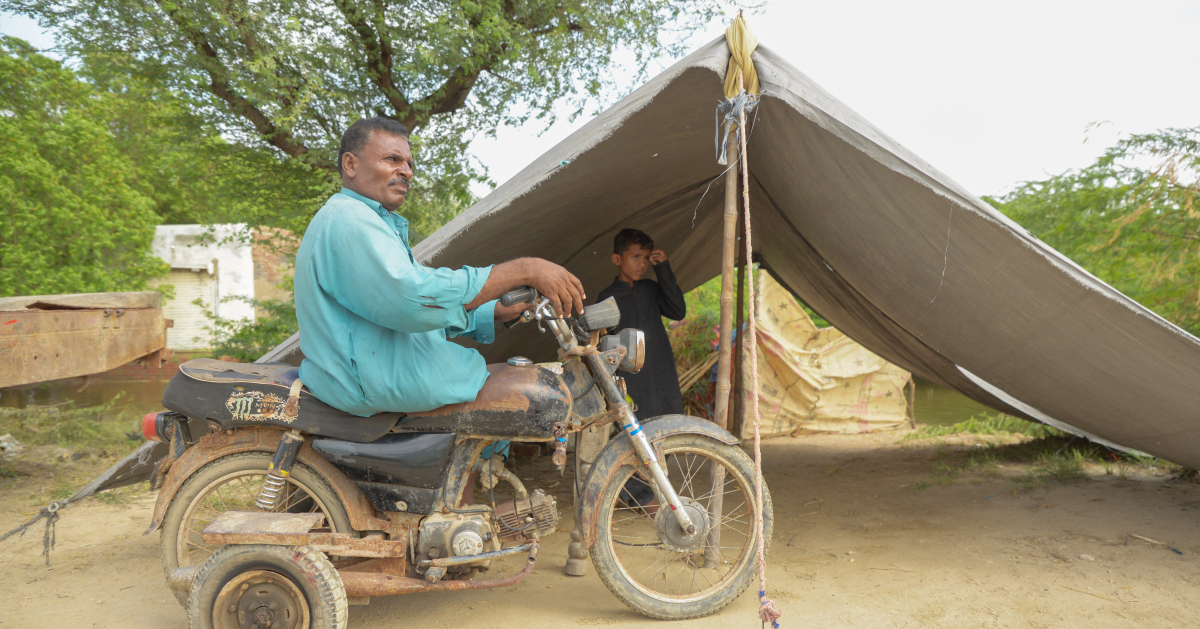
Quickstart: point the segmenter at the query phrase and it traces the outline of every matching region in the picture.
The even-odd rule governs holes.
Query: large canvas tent
[[[1200,379],[1200,345],[1196,339],[1095,278],[875,128],[770,50],[760,46],[753,56],[762,84],[761,103],[750,116],[750,192],[756,257],[781,283],[840,330],[893,363],[1002,411],[1046,423],[1105,444],[1146,452],[1192,467],[1200,467],[1200,435],[1196,430],[1200,393],[1189,393]],[[564,265],[580,278],[591,297],[612,281],[611,242],[617,230],[631,225],[651,233],[668,252],[682,289],[689,290],[720,273],[723,170],[714,157],[714,117],[729,53],[723,37],[700,48],[608,109],[415,248],[419,258],[429,266],[485,265],[521,256],[539,256]],[[518,354],[547,359],[555,345],[532,326],[522,326],[481,351],[493,362]],[[295,337],[263,358],[295,362],[299,357]]]

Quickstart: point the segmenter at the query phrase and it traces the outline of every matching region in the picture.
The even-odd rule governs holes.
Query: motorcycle
[[[295,367],[281,363],[239,364],[199,358],[183,364],[164,392],[163,410],[142,419],[146,438],[167,445],[167,456],[157,463],[150,482],[159,492],[149,532],[161,529],[161,556],[168,584],[188,613],[189,627],[211,629],[238,627],[340,629],[347,624],[347,606],[394,594],[503,587],[517,583],[533,570],[541,538],[555,531],[560,517],[556,499],[539,489],[532,491],[484,449],[499,441],[554,444],[553,464],[564,469],[569,434],[620,429],[575,481],[577,537],[605,586],[626,605],[651,618],[678,620],[711,615],[739,596],[754,578],[757,545],[752,460],[738,447],[739,439],[710,422],[687,416],[666,416],[639,422],[616,371],[637,372],[645,359],[642,332],[632,329],[606,335],[621,319],[614,299],[589,306],[577,317],[561,318],[532,287],[506,293],[501,302],[533,305],[518,321],[550,330],[559,345],[559,362],[538,364],[520,357],[489,367],[490,376],[475,400],[423,412],[352,416],[324,404],[304,388]],[[516,574],[482,579],[494,564],[524,555],[526,562]],[[763,537],[771,541],[773,504],[764,485],[762,503]],[[476,477],[492,495],[492,504],[465,504]],[[498,484],[508,486],[513,499],[494,503]],[[638,500],[628,488],[650,489]]]

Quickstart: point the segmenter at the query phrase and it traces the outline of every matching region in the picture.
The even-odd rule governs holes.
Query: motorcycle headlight
[[[629,373],[637,373],[643,368],[645,357],[645,344],[644,333],[639,329],[627,328],[614,335],[607,335],[601,339],[599,350],[608,351],[617,347],[623,347],[626,351],[618,368]]]

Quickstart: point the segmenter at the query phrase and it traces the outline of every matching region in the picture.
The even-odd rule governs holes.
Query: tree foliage
[[[1037,236],[1109,284],[1192,333],[1200,333],[1200,127],[1167,130],[1130,137],[1111,148],[1091,166],[1042,181],[1025,183],[1004,197],[988,200]]]
[[[293,301],[270,299],[261,300],[235,297],[226,299],[246,302],[255,307],[257,314],[254,321],[228,319],[213,315],[208,305],[202,299],[197,299],[194,304],[204,309],[210,324],[204,327],[213,335],[212,355],[221,358],[229,357],[241,362],[252,362],[276,347],[300,329]]]
[[[148,253],[158,220],[152,200],[131,182],[132,162],[121,152],[106,123],[107,99],[58,62],[40,55],[21,40],[0,35],[0,171],[0,296],[144,289],[147,279],[165,273],[165,264]]]
[[[79,75],[105,96],[107,126],[117,148],[132,163],[130,182],[153,201],[155,210],[164,224],[191,224],[246,223],[255,227],[281,227],[301,234],[311,214],[338,186],[329,173],[317,171],[303,164],[283,159],[269,147],[245,145],[223,139],[218,129],[195,111],[192,102],[159,80],[163,71],[153,63],[130,63],[129,54],[96,52],[79,60]]]
[[[652,57],[679,55],[684,37],[733,4],[728,0],[378,0],[372,3],[342,0],[5,0],[6,9],[37,18],[43,27],[54,29],[65,52],[76,56],[123,55],[127,63],[147,66],[141,73],[188,97],[223,136],[248,146],[269,147],[296,161],[331,173],[342,130],[361,116],[384,115],[403,121],[413,132],[419,173],[404,212],[421,232],[435,227],[471,202],[470,183],[486,180],[486,171],[467,160],[467,143],[476,133],[493,133],[499,124],[522,123],[533,116],[552,121],[555,104],[566,99],[580,112],[586,103],[623,88],[611,74],[620,57],[641,72]]]

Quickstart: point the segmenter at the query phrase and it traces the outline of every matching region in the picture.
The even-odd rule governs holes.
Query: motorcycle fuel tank
[[[553,439],[553,424],[560,422],[566,422],[572,410],[572,395],[562,377],[553,371],[536,365],[526,366],[514,366],[506,364],[488,365],[489,377],[474,401],[450,405],[428,411],[409,413],[392,429],[396,432],[454,432],[464,437],[486,437],[532,441],[549,441]]]

